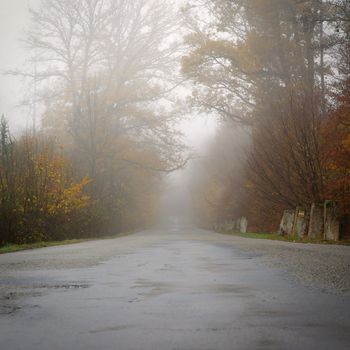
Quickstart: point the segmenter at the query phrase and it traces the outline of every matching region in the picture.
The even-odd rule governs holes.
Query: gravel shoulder
[[[333,245],[297,243],[269,240],[238,237],[232,237],[232,239],[241,250],[248,253],[257,255],[258,259],[269,266],[280,268],[284,270],[297,282],[301,283],[306,286],[319,289],[327,293],[344,294],[350,294],[350,246]]]

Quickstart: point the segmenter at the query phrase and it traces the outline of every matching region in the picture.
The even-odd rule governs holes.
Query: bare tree
[[[172,1],[168,2],[157,0],[75,0],[44,0],[39,10],[31,10],[32,25],[25,39],[25,43],[31,55],[27,64],[37,63],[36,78],[45,108],[42,125],[47,133],[57,136],[66,147],[80,176],[88,175],[92,180],[89,186],[92,196],[102,202],[104,208],[120,208],[119,202],[134,199],[132,191],[124,191],[127,182],[142,192],[142,181],[129,182],[129,178],[137,178],[136,173],[147,172],[146,179],[157,178],[159,172],[169,172],[184,166],[187,160],[180,134],[173,126],[182,115],[177,106],[174,92],[181,82],[180,75],[181,38],[176,7]],[[33,77],[26,72],[19,72],[25,76]]]
[[[157,140],[158,147],[163,144],[165,149],[170,146],[169,139],[169,123],[173,116],[168,107],[160,110],[158,102],[169,97],[169,93],[177,84],[176,76],[179,65],[178,21],[173,4],[155,0],[118,1],[102,0],[82,0],[74,1],[46,0],[38,11],[31,10],[33,26],[27,35],[25,42],[33,54],[28,63],[36,62],[38,69],[35,77],[44,84],[46,94],[55,99],[47,103],[59,105],[66,110],[61,117],[79,150],[91,158],[91,175],[95,174],[97,143],[103,144],[117,135],[139,133],[139,141],[152,138]],[[175,165],[170,165],[163,170],[171,169]],[[47,114],[51,113],[48,107]]]

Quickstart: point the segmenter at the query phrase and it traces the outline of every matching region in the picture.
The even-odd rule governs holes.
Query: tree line
[[[33,107],[42,109],[42,118],[27,131],[14,137],[11,133],[4,117],[1,122],[0,175],[0,244],[35,242],[33,241],[99,236],[144,227],[154,223],[162,189],[162,175],[182,167],[186,162],[185,147],[174,125],[181,116],[174,90],[180,81],[180,47],[177,12],[172,3],[155,0],[62,0],[44,0],[37,9],[30,10],[31,22],[23,40],[28,56],[23,68],[8,73],[24,78],[30,92],[35,90],[35,96],[28,98]]]
[[[213,220],[229,219],[244,215],[249,218],[252,229],[267,231],[276,229],[284,209],[300,206],[307,208],[313,203],[321,203],[326,200],[337,201],[341,215],[350,212],[349,141],[350,5],[347,0],[235,0],[231,1],[223,0],[204,1],[190,1],[186,11],[188,31],[187,42],[190,52],[183,58],[182,71],[194,83],[191,103],[200,110],[217,114],[221,117],[222,125],[209,151],[209,161],[202,163],[202,182],[197,182],[195,193],[199,216]],[[249,140],[243,140],[234,132],[228,132],[227,128],[238,128],[242,127]],[[228,164],[225,159],[232,159],[237,151],[241,156]],[[217,146],[226,143],[226,147]]]

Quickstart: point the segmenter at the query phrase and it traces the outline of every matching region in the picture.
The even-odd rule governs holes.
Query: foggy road
[[[239,247],[240,238],[223,235],[189,227],[175,227],[147,231],[120,238],[0,255],[0,345],[2,349],[50,350],[67,349],[127,349],[158,350],[261,349],[348,349],[350,342],[350,297],[346,295],[327,294],[316,288],[309,288],[295,282],[282,269],[270,267],[261,261],[259,256]]]

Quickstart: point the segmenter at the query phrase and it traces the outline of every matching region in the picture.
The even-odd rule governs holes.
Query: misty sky
[[[25,53],[19,41],[22,35],[24,30],[29,23],[29,19],[28,10],[29,6],[34,6],[38,4],[40,0],[0,0],[0,46],[1,50],[0,61],[0,68],[1,72],[14,69],[20,67],[23,62]],[[28,109],[14,107],[19,104],[25,91],[21,89],[22,84],[19,78],[10,77],[2,75],[0,81],[0,113],[3,113],[9,121],[12,128],[18,129],[25,127],[27,122],[30,122],[30,116],[28,116]]]
[[[26,54],[20,41],[21,36],[30,23],[28,8],[38,6],[41,0],[0,0],[0,46],[1,50],[0,61],[0,71],[3,72],[21,67],[23,63]],[[21,79],[16,77],[2,75],[0,79],[0,113],[3,113],[9,121],[11,129],[15,132],[24,128],[32,123],[30,112],[28,107],[17,107],[27,92],[23,87]],[[182,123],[181,127],[188,138],[188,142],[198,149],[207,137],[212,135],[212,130],[215,124],[212,120],[196,118],[194,121],[189,121]]]

